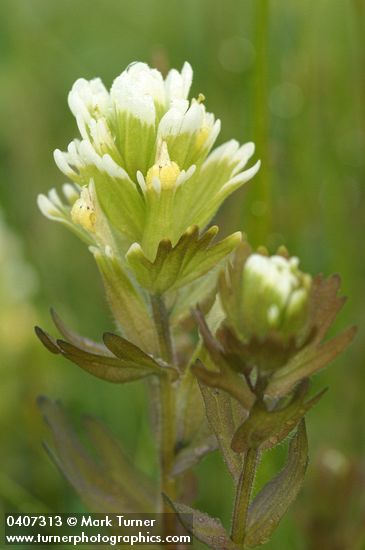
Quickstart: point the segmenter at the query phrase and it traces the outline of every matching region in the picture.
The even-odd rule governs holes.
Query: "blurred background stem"
[[[253,130],[254,141],[256,145],[257,157],[261,159],[261,168],[249,192],[250,214],[246,227],[251,242],[255,245],[266,245],[271,225],[271,200],[269,170],[269,125],[268,102],[268,71],[269,49],[269,0],[256,0],[254,11],[254,44],[256,52],[256,61],[252,81]]]

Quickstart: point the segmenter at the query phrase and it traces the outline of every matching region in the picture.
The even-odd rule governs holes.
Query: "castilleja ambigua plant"
[[[148,377],[160,459],[160,487],[155,487],[127,460],[118,444],[98,421],[87,419],[86,428],[101,459],[98,463],[80,445],[59,404],[41,398],[40,404],[54,435],[53,458],[92,512],[175,512],[195,537],[215,549],[250,549],[267,541],[299,491],[306,470],[308,455],[304,416],[323,394],[308,398],[309,378],[342,351],[353,337],[353,328],[323,344],[322,340],[344,301],[338,297],[339,278],[312,277],[300,271],[298,258],[290,258],[284,248],[271,258],[263,248],[253,252],[240,232],[214,242],[218,228],[209,224],[224,200],[258,172],[260,162],[246,167],[255,150],[252,142],[240,146],[234,139],[213,149],[220,130],[220,121],[206,111],[203,95],[188,101],[193,69],[185,62],[181,72],[171,69],[166,78],[143,63],[134,63],[115,79],[109,92],[100,80],[77,80],[68,97],[81,137],[71,142],[66,152],[54,151],[55,163],[70,181],[63,186],[63,200],[54,189],[37,199],[44,215],[67,226],[87,244],[98,265],[119,334],[104,333],[102,343],[93,342],[69,330],[54,311],[52,317],[63,338],[56,340],[37,326],[36,333],[49,351],[63,356],[103,381],[125,383]],[[219,448],[235,484],[236,494],[230,533],[215,519],[190,507],[193,496],[187,489],[192,467],[205,455]],[[287,466],[252,499],[252,486],[260,454],[291,435]],[[175,529],[174,514],[166,514],[166,530]],[[200,339],[185,338],[199,325]]]

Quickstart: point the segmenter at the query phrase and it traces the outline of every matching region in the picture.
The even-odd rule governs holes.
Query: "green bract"
[[[181,72],[172,69],[164,80],[160,72],[142,63],[133,63],[115,80],[109,92],[100,79],[76,81],[69,95],[69,106],[76,119],[81,138],[71,142],[66,153],[56,149],[54,156],[58,167],[74,183],[64,186],[67,204],[63,203],[53,189],[47,197],[41,194],[38,205],[46,216],[66,224],[89,243],[115,248],[116,244],[126,252],[131,245],[138,243],[149,260],[154,261],[161,240],[169,240],[174,247],[184,232],[194,224],[202,230],[209,222],[225,198],[254,175],[259,167],[259,162],[247,170],[243,170],[255,150],[252,142],[241,146],[234,139],[210,152],[220,130],[220,121],[205,110],[203,95],[189,101],[188,96],[192,80],[192,69],[186,62]]]

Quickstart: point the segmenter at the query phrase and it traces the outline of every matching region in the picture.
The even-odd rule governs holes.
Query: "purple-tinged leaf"
[[[292,503],[296,498],[302,486],[308,463],[308,444],[304,420],[302,420],[294,437],[290,443],[287,463],[282,471],[277,475],[260,491],[251,504],[249,509],[247,523],[246,535],[244,543],[245,548],[253,548],[267,542]]]
[[[74,331],[68,328],[53,308],[51,308],[51,315],[54,323],[56,327],[60,333],[65,339],[73,344],[77,347],[91,353],[104,354],[109,355],[108,349],[100,342],[96,342],[88,338],[82,336],[78,334]]]
[[[242,463],[243,457],[234,452],[231,447],[231,442],[234,434],[239,424],[236,422],[242,423],[244,412],[240,406],[234,399],[224,392],[214,389],[209,388],[200,382],[200,387],[204,400],[208,421],[212,430],[216,437],[225,462],[230,473],[234,480],[238,482],[242,469]],[[239,407],[239,412],[236,411]]]
[[[237,430],[232,440],[232,448],[236,453],[245,452],[250,448],[263,450],[271,448],[283,441],[298,424],[304,416],[321,398],[326,391],[326,389],[305,403],[304,397],[294,398],[290,404],[279,410],[268,411],[264,405],[260,403],[255,404],[249,416]]]
[[[116,357],[104,356],[89,353],[79,349],[67,342],[58,340],[57,343],[62,352],[63,356],[79,366],[86,371],[98,378],[115,383],[124,383],[140,379],[152,375],[163,375],[163,370],[157,366],[154,370],[148,366],[140,366],[131,361],[121,359]]]
[[[214,550],[239,550],[235,543],[231,540],[219,519],[212,518],[207,514],[180,503],[172,502],[166,495],[162,495],[167,502],[175,512],[185,529],[210,548]]]
[[[215,435],[211,434],[200,440],[191,442],[187,447],[185,447],[177,453],[171,474],[175,476],[179,475],[199,463],[201,459],[218,448],[218,443]]]
[[[120,478],[118,482],[114,476],[110,476],[109,471],[90,456],[78,439],[60,403],[51,401],[44,397],[40,397],[37,402],[52,432],[54,449],[46,448],[53,461],[76,491],[84,503],[92,512],[101,513],[109,512],[120,513],[121,510],[125,512],[134,513],[149,512],[151,507],[145,508],[146,503],[140,499],[138,488],[134,491],[131,487]]]
[[[57,344],[57,341],[50,335],[38,326],[35,326],[34,330],[38,338],[41,342],[46,348],[49,351],[54,354],[60,354],[61,352]]]
[[[336,358],[352,341],[357,331],[356,327],[351,327],[332,339],[318,346],[308,346],[304,348],[289,360],[287,364],[274,373],[265,392],[267,396],[276,398],[281,397],[287,394],[302,380],[310,377]]]

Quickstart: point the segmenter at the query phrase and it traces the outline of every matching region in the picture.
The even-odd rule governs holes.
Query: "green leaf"
[[[281,397],[289,393],[295,386],[299,382],[304,378],[308,378],[320,370],[338,356],[352,341],[357,331],[356,327],[351,327],[323,344],[315,346],[311,345],[304,348],[291,358],[286,365],[275,372],[272,377],[265,392],[267,396],[276,398]]]
[[[150,479],[142,472],[136,469],[134,464],[125,453],[120,444],[112,435],[106,426],[96,419],[90,416],[87,416],[83,418],[89,439],[96,450],[104,471],[108,472],[108,476],[123,486],[126,493],[131,494],[142,504],[144,510],[154,510],[157,505],[157,493],[156,488]]]
[[[157,363],[151,364],[140,364],[128,359],[123,359],[115,357],[103,356],[86,352],[65,341],[58,340],[57,343],[64,357],[65,357],[91,374],[104,380],[115,383],[123,383],[133,381],[152,375],[163,375],[164,371]]]
[[[309,319],[310,317],[310,325],[316,330],[315,338],[318,342],[324,337],[341,309],[346,301],[346,298],[337,295],[341,284],[340,276],[335,274],[326,279],[321,275],[316,276],[313,280],[311,289]]]
[[[245,452],[250,448],[263,450],[271,448],[284,440],[297,425],[308,411],[318,402],[326,391],[326,389],[305,403],[304,396],[295,397],[289,405],[279,410],[268,411],[262,403],[256,403],[251,411],[250,415],[237,430],[232,440],[232,448],[236,453]]]
[[[245,541],[245,548],[253,548],[267,542],[292,503],[296,498],[302,486],[308,462],[308,444],[304,419],[299,426],[295,436],[290,443],[287,463],[282,471],[276,476],[260,491],[251,504],[249,508]]]
[[[216,436],[210,433],[202,437],[196,437],[190,444],[179,451],[176,456],[173,468],[172,467],[171,475],[175,476],[179,475],[199,463],[201,459],[218,448]]]
[[[165,495],[163,495],[165,500],[171,507],[174,510],[185,529],[210,548],[216,550],[238,550],[238,547],[235,545],[226,532],[219,519],[212,518],[207,514],[194,509],[184,504],[173,502]]]
[[[35,333],[38,338],[46,348],[47,350],[56,355],[61,353],[61,351],[58,346],[56,340],[50,335],[38,326],[34,326]]]
[[[216,437],[225,462],[230,473],[234,480],[238,482],[242,469],[242,457],[234,452],[231,447],[231,442],[238,425],[242,422],[244,413],[238,405],[235,400],[224,392],[217,390],[213,390],[200,383],[200,387],[204,400],[206,411],[206,415],[212,431]]]
[[[75,432],[69,422],[60,403],[51,401],[44,397],[40,397],[37,402],[52,432],[54,449],[46,448],[50,456],[60,470],[79,495],[82,500],[91,511],[103,513],[109,512],[120,513],[120,511],[132,513],[150,512],[154,509],[142,498],[139,486],[135,487],[131,485],[130,480],[123,478],[123,470],[121,469],[117,480],[115,474],[111,475],[109,469],[92,458],[79,441]],[[138,473],[134,472],[134,478],[138,478]]]
[[[192,310],[198,306],[206,314],[210,311],[216,299],[217,291],[217,282],[218,276],[222,268],[222,262],[204,276],[179,289],[169,297],[171,302],[170,317],[171,323],[176,325],[179,324],[190,327],[195,327],[195,321],[192,314]]]
[[[255,401],[255,397],[249,388],[247,382],[243,376],[235,372],[228,367],[218,372],[206,369],[202,363],[198,360],[192,367],[192,371],[199,380],[199,381],[212,388],[223,390],[239,401],[239,402],[245,410],[250,410]]]
[[[133,344],[122,338],[116,335],[107,333],[105,336],[105,342],[109,345],[110,349],[106,348],[106,353],[102,355],[95,353],[91,353],[84,348],[78,347],[72,343],[62,340],[56,340],[46,333],[40,327],[36,327],[36,334],[48,350],[55,354],[61,354],[66,358],[94,376],[109,382],[118,383],[124,383],[129,382],[153,375],[160,376],[168,375],[174,381],[178,375],[176,370],[170,367],[164,365],[162,366],[149,356]],[[118,355],[112,355],[111,350],[115,350]]]
[[[158,363],[149,355],[144,352],[137,346],[120,336],[112,333],[104,333],[103,339],[106,346],[115,356],[125,361],[129,361],[141,367],[146,367],[154,370],[159,369],[159,374],[164,370],[174,381],[178,376],[178,371],[175,369],[164,364],[162,365]]]
[[[176,388],[177,443],[179,447],[184,447],[191,444],[208,425],[205,413],[203,400],[197,379],[192,372],[190,363],[183,373]]]
[[[191,226],[182,236],[176,245],[172,247],[171,240],[162,240],[159,244],[156,256],[154,261],[150,261],[139,244],[135,243],[127,252],[126,259],[140,285],[151,293],[158,294],[164,293],[168,290],[175,290],[192,282],[211,270],[229,254],[230,254],[240,241],[241,233],[236,233],[215,244],[210,244],[219,230],[215,225],[199,236],[199,230],[197,226]]]
[[[96,342],[88,338],[82,336],[78,334],[66,326],[59,316],[52,307],[50,311],[54,323],[56,327],[60,333],[65,339],[73,344],[77,347],[89,352],[101,354],[108,354],[108,350],[103,343]]]
[[[121,331],[126,338],[139,346],[148,353],[156,353],[158,349],[157,338],[153,322],[145,301],[132,282],[120,260],[113,255],[110,250],[106,249],[103,253],[99,248],[91,248],[102,276],[107,297],[113,315]]]
[[[227,362],[222,349],[219,344],[214,338],[210,330],[204,317],[200,311],[196,310],[195,314],[204,344],[214,364],[220,370],[209,370],[205,368],[199,360],[193,365],[192,369],[194,373],[200,381],[213,388],[218,388],[228,393],[237,399],[245,409],[250,410],[254,403],[256,398],[253,392],[252,392],[244,375],[234,371]]]

